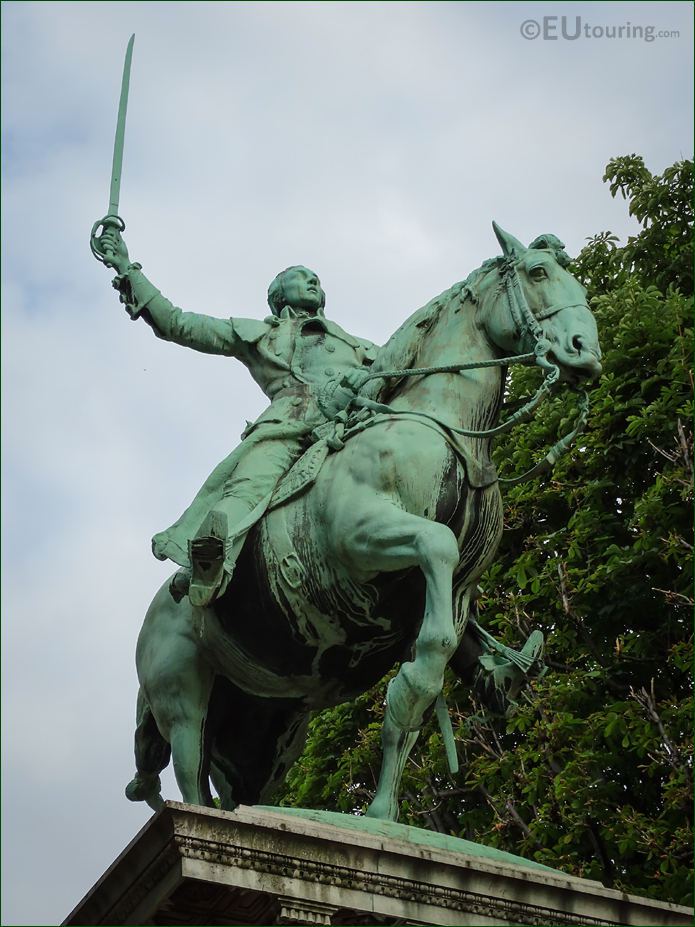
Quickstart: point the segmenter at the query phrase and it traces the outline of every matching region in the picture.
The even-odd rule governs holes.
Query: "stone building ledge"
[[[331,813],[306,810],[240,806],[232,813],[168,801],[148,822],[65,920],[64,925],[431,925],[476,927],[480,925],[692,925],[693,910],[604,888],[600,883],[573,877],[525,859],[466,841],[403,825]]]

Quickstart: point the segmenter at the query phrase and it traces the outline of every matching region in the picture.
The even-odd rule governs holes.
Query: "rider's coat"
[[[305,448],[311,431],[325,420],[317,404],[317,391],[332,380],[339,380],[349,370],[370,365],[376,356],[377,346],[366,340],[353,337],[335,323],[325,318],[321,310],[313,316],[284,308],[279,317],[270,316],[263,320],[231,318],[223,319],[181,310],[164,297],[139,269],[133,269],[114,281],[129,312],[143,317],[158,337],[202,352],[233,357],[241,361],[272,403],[242,434],[242,444],[214,469],[189,507],[173,526],[153,538],[153,550],[160,559],[169,558],[184,566],[188,561],[188,540],[194,536],[202,521],[221,496],[225,484],[242,458],[248,462],[248,454],[262,454],[264,441],[281,439],[292,446],[290,458],[296,459]],[[259,487],[259,502],[273,490],[281,474],[274,479],[268,477],[268,485]]]

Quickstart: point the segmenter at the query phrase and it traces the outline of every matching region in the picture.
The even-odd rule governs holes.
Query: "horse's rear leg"
[[[426,603],[422,624],[415,643],[414,661],[403,664],[388,689],[386,715],[382,733],[383,759],[377,792],[367,812],[369,816],[396,820],[398,815],[398,788],[405,763],[422,725],[423,714],[442,690],[445,666],[458,644],[453,618],[452,597],[452,576],[460,558],[456,537],[448,527],[402,511],[395,506],[387,505],[371,511],[369,518],[360,518],[350,537],[347,558],[357,567],[379,571],[395,571],[411,566],[420,566],[426,578]]]
[[[210,775],[211,779],[220,801],[220,806],[222,810],[233,811],[239,804],[234,797],[232,784],[234,780],[233,772],[224,759],[217,754],[213,747],[211,762]]]
[[[205,728],[214,674],[201,652],[193,629],[195,625],[188,599],[175,604],[165,584],[158,593],[149,610],[138,643],[137,658],[138,674],[143,692],[162,737],[170,744],[175,776],[184,802],[202,805],[212,805],[209,781],[209,754]]]
[[[126,797],[132,801],[145,801],[155,811],[164,806],[160,793],[161,785],[159,774],[169,763],[171,752],[170,746],[160,733],[150,707],[141,688],[138,693],[136,719],[136,729],[134,741],[137,774],[125,789]]]
[[[184,802],[209,806],[213,804],[209,783],[210,761],[209,746],[206,742],[206,724],[208,708],[213,679],[213,673],[203,661],[197,659],[184,667],[179,664],[175,679],[160,681],[159,703],[167,702],[166,712],[169,722],[169,733],[175,777]]]

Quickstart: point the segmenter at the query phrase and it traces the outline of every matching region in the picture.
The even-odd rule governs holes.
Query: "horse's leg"
[[[357,516],[351,530],[344,535],[343,551],[349,564],[366,571],[394,571],[413,566],[421,567],[426,581],[426,602],[422,624],[415,642],[414,661],[404,663],[389,687],[385,720],[382,732],[383,758],[377,793],[367,812],[369,816],[396,820],[398,815],[397,792],[404,765],[421,728],[423,714],[442,689],[445,666],[458,645],[452,607],[452,577],[459,560],[459,552],[455,534],[446,526],[406,512],[391,504],[375,505],[371,496],[369,509],[363,509]]]
[[[191,804],[212,805],[209,783],[209,753],[205,739],[205,726],[214,673],[198,647],[191,607],[186,598],[177,604],[171,597],[166,583],[157,594],[148,612],[138,643],[137,655],[138,673],[143,691],[163,738],[170,743],[176,779],[184,801]]]
[[[210,709],[209,722],[215,733],[211,745],[211,778],[220,798],[223,810],[231,810],[239,804],[250,805],[268,803],[289,769],[300,754],[304,746],[310,715],[303,703],[249,695],[228,680],[217,676]]]
[[[458,646],[463,627],[458,632],[451,617],[451,635],[442,622],[427,629],[427,603],[425,617],[415,644],[415,660],[411,663],[403,663],[399,672],[389,685],[387,692],[387,703],[382,733],[383,760],[376,794],[366,813],[372,817],[398,820],[398,789],[407,758],[419,734],[423,712],[441,692],[445,667]],[[421,666],[425,674],[417,681],[418,656],[422,656]],[[437,630],[445,632],[440,641],[437,637]],[[427,594],[429,602],[430,585],[428,581]]]
[[[210,771],[210,775],[212,782],[220,800],[220,806],[222,810],[232,811],[237,807],[238,803],[234,798],[232,786],[233,778],[233,772],[230,768],[224,757],[217,753],[213,744]]]
[[[205,725],[213,678],[213,672],[203,660],[191,658],[183,667],[180,662],[173,679],[160,680],[160,684],[168,690],[164,696],[168,702],[167,714],[170,720],[169,736],[175,775],[184,802],[212,806],[209,779],[210,762],[205,740]]]
[[[366,812],[366,816],[397,821],[399,816],[398,791],[400,782],[407,758],[419,735],[419,728],[413,731],[405,730],[392,718],[390,698],[387,694],[387,707],[382,728],[382,764],[376,793]]]
[[[126,788],[125,793],[127,798],[132,801],[145,801],[155,812],[164,805],[160,792],[161,786],[159,774],[169,763],[171,752],[170,745],[162,736],[158,728],[151,709],[141,688],[140,687],[137,700],[137,723],[134,741],[136,765],[136,775]]]

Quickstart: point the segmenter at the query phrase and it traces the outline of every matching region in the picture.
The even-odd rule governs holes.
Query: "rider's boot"
[[[227,513],[214,508],[205,519],[197,535],[190,543],[191,578],[188,593],[191,604],[197,606],[206,606],[216,598],[225,579],[224,567],[226,545],[229,534]]]
[[[188,592],[190,604],[200,606],[207,606],[226,591],[234,569],[235,543],[232,539],[241,523],[248,517],[255,503],[237,495],[225,494],[204,520],[195,538],[189,542],[189,554],[191,566],[190,586]]]
[[[483,650],[478,659],[478,668],[474,683],[474,691],[483,705],[495,714],[506,715],[516,706],[515,700],[523,685],[527,683],[531,675],[542,675],[543,671],[542,657],[544,641],[542,632],[535,630],[531,633],[521,650],[516,651],[496,641],[477,625],[476,630],[485,636],[480,640]]]
[[[530,634],[518,655],[521,663],[521,668],[518,663],[513,664],[517,671],[514,675],[508,697],[515,700],[521,688],[527,681],[530,673],[537,665],[542,656],[544,644],[544,634],[537,629]]]

